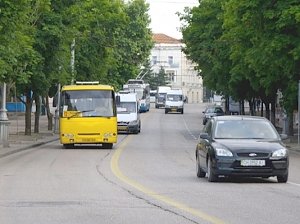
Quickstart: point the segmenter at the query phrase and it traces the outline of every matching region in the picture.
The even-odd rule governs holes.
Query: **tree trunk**
[[[240,110],[240,114],[245,115],[244,101],[245,100],[241,100],[240,102],[239,100]]]
[[[269,102],[266,102],[265,104],[266,110],[265,116],[269,121],[270,119],[270,109]]]
[[[254,99],[252,99],[248,101],[249,103],[249,108],[250,114],[251,116],[255,115],[254,111],[255,111],[253,100]]]
[[[275,113],[276,115],[276,102],[274,99],[272,103],[271,101],[271,116],[270,120],[275,127],[276,124],[276,118]]]
[[[49,101],[49,97],[47,94],[46,98],[42,98],[42,102],[45,107],[48,120],[48,130],[53,130],[53,115],[50,111]]]
[[[264,109],[263,111],[264,106],[263,108],[264,103],[262,102],[261,101],[261,106],[260,111],[261,117],[264,117]]]
[[[31,120],[32,104],[31,91],[28,91],[26,94],[25,112],[25,135],[31,135]]]
[[[34,133],[39,133],[39,120],[41,112],[41,103],[40,96],[36,95],[35,98],[36,107],[35,118],[34,129]]]
[[[225,97],[225,114],[227,115],[231,114],[229,112],[229,97]]]

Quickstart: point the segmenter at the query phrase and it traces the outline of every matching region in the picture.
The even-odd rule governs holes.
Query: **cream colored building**
[[[164,34],[153,34],[153,38],[155,45],[151,52],[150,58],[153,72],[157,74],[162,67],[168,75],[170,81],[169,84],[172,88],[181,88],[184,94],[188,99],[188,103],[198,103],[203,102],[203,94],[202,79],[194,69],[194,65],[187,59],[186,55],[182,52],[182,48],[184,45],[180,40],[170,37]]]

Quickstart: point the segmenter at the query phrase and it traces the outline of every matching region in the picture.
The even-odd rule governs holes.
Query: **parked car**
[[[263,117],[251,116],[241,116],[243,115],[229,116],[217,116],[213,117],[208,121],[199,137],[198,143],[196,147],[196,158],[197,176],[201,178],[208,176],[208,181],[212,182],[217,181],[220,175],[225,176],[256,177],[268,178],[276,175],[278,182],[283,183],[287,182],[288,178],[289,158],[288,151],[282,141],[288,136],[279,134],[270,121]]]
[[[211,117],[216,116],[220,116],[225,115],[225,114],[221,106],[217,106],[213,105],[215,106],[210,106],[205,109],[205,111],[203,111],[203,125],[207,124],[206,123]]]

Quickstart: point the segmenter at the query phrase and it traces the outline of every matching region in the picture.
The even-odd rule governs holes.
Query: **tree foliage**
[[[104,84],[109,84],[117,87],[122,85],[124,81],[135,76],[148,57],[152,46],[151,33],[149,27],[150,20],[148,13],[149,7],[144,0],[134,0],[126,3],[120,0],[89,0],[85,1],[75,0],[68,1],[50,0],[29,0],[11,1],[5,0],[0,2],[0,81],[15,84],[19,99],[24,99],[20,96],[26,96],[26,111],[25,134],[31,134],[31,109],[33,101],[42,98],[44,102],[49,102],[43,99],[54,95],[57,89],[57,83],[70,84],[71,80],[90,81],[99,81]],[[73,40],[75,40],[75,73],[72,75],[71,60],[71,51],[70,47]]]
[[[272,108],[274,108],[277,91],[283,91],[284,104],[286,111],[292,111],[296,108],[297,104],[296,98],[297,94],[297,88],[295,88],[300,77],[300,53],[299,49],[300,43],[300,2],[297,0],[283,0],[273,1],[255,0],[251,1],[243,0],[199,0],[199,6],[185,12],[180,18],[187,24],[182,28],[183,36],[183,40],[186,45],[185,51],[190,59],[198,64],[198,68],[206,86],[213,90],[226,95],[230,95],[239,100],[250,100],[254,98],[261,98],[266,105],[272,102]],[[272,109],[274,115],[276,109]]]

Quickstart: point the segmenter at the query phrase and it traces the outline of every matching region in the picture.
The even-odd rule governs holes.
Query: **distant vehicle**
[[[178,112],[182,114],[184,113],[184,100],[183,91],[180,89],[172,89],[168,91],[167,91],[166,95],[165,108],[165,114],[169,113],[170,112]]]
[[[214,106],[210,106],[205,109],[205,111],[203,111],[203,125],[205,125],[210,118],[214,116],[220,116],[225,115],[225,114],[221,106],[220,106],[212,105]]]
[[[223,96],[221,95],[214,94],[213,97],[213,102],[215,105],[222,106],[222,104],[224,100],[223,101]]]
[[[197,176],[201,178],[208,176],[208,181],[213,182],[218,180],[219,176],[259,177],[266,178],[276,176],[279,183],[286,183],[288,179],[288,174],[289,160],[288,151],[282,142],[287,136],[279,134],[270,121],[263,117],[249,116],[240,116],[242,115],[232,116],[219,116],[213,117],[208,121],[199,137],[199,141],[196,147],[196,160]]]
[[[240,114],[240,103],[238,101],[234,101],[231,96],[230,98],[229,96],[229,113],[232,114],[236,114],[236,115]]]
[[[158,86],[156,95],[155,108],[165,107],[165,105],[166,95],[167,91],[171,90],[171,87],[167,86]]]
[[[133,93],[137,93],[137,95],[139,102],[139,111],[141,112],[145,112],[149,111],[150,107],[150,86],[148,83],[144,83],[144,81],[139,79],[129,79],[127,83],[123,85],[123,89],[129,91]]]
[[[156,95],[157,90],[150,90],[150,103],[155,103]]]
[[[139,110],[139,102],[137,98],[137,94],[124,91],[122,91],[116,94],[117,112],[118,129],[118,133],[139,133],[141,130],[141,122]]]
[[[101,85],[97,82],[76,82],[76,85],[67,85],[62,87],[59,105],[59,121],[60,143],[66,148],[70,148],[74,147],[74,144],[101,144],[102,147],[111,149],[113,147],[113,143],[117,143],[117,118],[115,98],[115,92],[112,86],[105,85]]]

